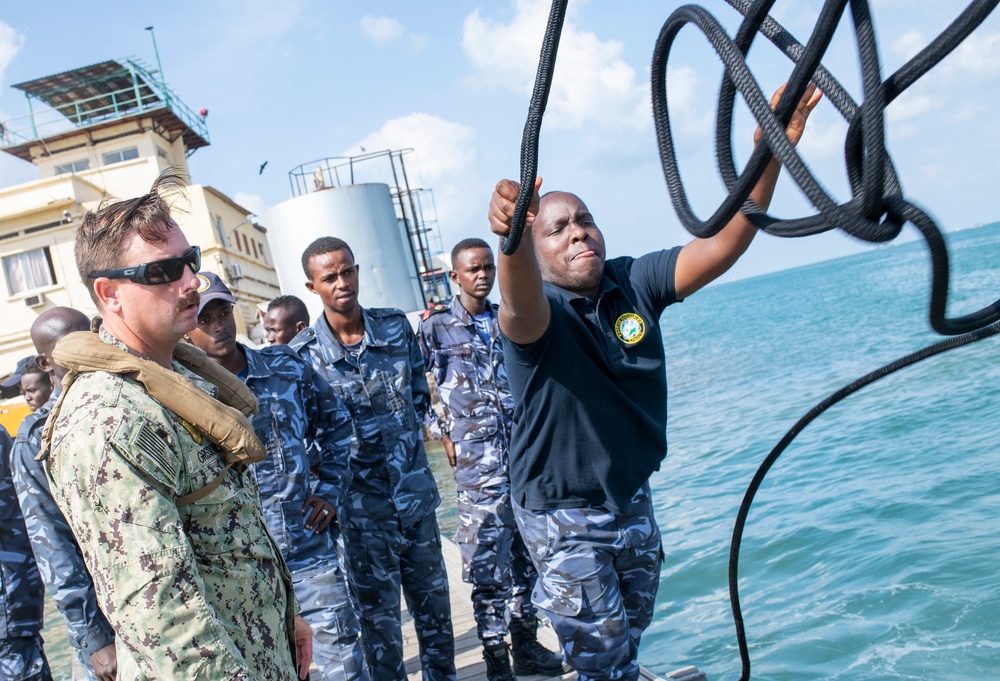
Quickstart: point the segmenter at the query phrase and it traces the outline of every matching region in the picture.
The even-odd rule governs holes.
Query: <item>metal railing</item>
[[[187,126],[208,142],[207,126],[203,118],[190,109],[163,83],[157,80],[151,72],[134,59],[123,59],[119,64],[132,75],[131,84],[127,87],[53,107],[42,102],[38,111],[39,101],[26,92],[29,113],[25,116],[7,121],[0,121],[0,147],[11,147],[97,124],[163,108],[170,110]]]

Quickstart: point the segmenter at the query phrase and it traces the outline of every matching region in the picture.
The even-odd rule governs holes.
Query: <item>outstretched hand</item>
[[[815,83],[810,83],[804,92],[786,128],[786,135],[794,147],[800,141],[810,114],[822,98],[822,93]],[[770,109],[775,110],[787,86],[787,81],[773,94],[770,100]],[[754,133],[754,142],[755,146],[763,139],[763,131],[759,126]]]
[[[491,231],[501,237],[509,236],[517,198],[520,188],[520,184],[512,180],[505,179],[498,182],[492,195],[488,214]],[[536,177],[534,189],[526,218],[525,227],[530,226],[538,212],[539,202],[539,189],[542,183],[542,177]]]

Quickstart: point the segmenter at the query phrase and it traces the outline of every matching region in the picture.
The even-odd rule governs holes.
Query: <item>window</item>
[[[108,165],[138,158],[139,154],[136,146],[128,148],[112,152],[105,153],[103,156],[103,161],[105,165]]]
[[[90,163],[89,159],[81,159],[70,163],[59,165],[55,167],[55,174],[62,174],[73,173],[89,169]]]
[[[218,215],[212,214],[211,218],[215,226],[220,242],[223,247],[227,246],[224,229],[223,221],[222,217]]]
[[[158,146],[156,146],[156,152],[159,157],[164,159],[169,161],[167,152]]]
[[[30,291],[55,284],[54,270],[48,246],[41,248],[4,257],[3,262],[4,270],[10,295],[22,294]]]

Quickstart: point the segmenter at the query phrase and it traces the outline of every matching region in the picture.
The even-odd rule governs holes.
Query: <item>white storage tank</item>
[[[282,293],[296,296],[306,302],[313,323],[323,311],[319,297],[306,289],[301,257],[307,246],[319,237],[332,236],[344,240],[351,248],[359,268],[359,300],[364,307],[395,307],[407,312],[423,309],[416,270],[406,237],[397,220],[388,185],[379,183],[371,183],[327,188],[294,197],[269,209],[263,218]]]

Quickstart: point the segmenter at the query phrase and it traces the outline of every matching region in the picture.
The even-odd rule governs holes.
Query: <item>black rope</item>
[[[838,402],[870,384],[903,368],[950,350],[967,345],[1000,333],[1000,321],[989,326],[958,336],[951,337],[917,351],[883,366],[855,381],[834,393],[815,406],[794,425],[771,451],[759,467],[746,492],[738,513],[732,537],[729,564],[729,585],[730,597],[743,669],[740,681],[748,681],[750,673],[750,661],[738,590],[738,575],[739,555],[745,523],[754,498],[767,473],[781,454],[800,432],[819,415]]]
[[[808,42],[804,46],[768,15],[775,0],[725,0],[745,17],[732,40],[718,21],[703,8],[686,4],[673,12],[660,30],[652,61],[652,97],[654,121],[663,170],[674,208],[686,229],[701,239],[716,235],[740,210],[761,230],[780,237],[800,237],[840,228],[857,239],[877,244],[897,238],[904,224],[913,224],[927,242],[931,258],[930,326],[937,332],[951,337],[886,365],[849,384],[814,407],[791,428],[761,464],[744,497],[734,526],[729,565],[729,589],[742,665],[741,681],[750,679],[750,662],[738,589],[739,552],[745,523],[755,495],[771,466],[803,428],[832,405],[882,377],[933,356],[1000,333],[1000,300],[962,317],[947,318],[950,262],[944,237],[932,217],[906,198],[884,141],[884,108],[952,51],[1000,4],[1000,0],[973,0],[936,39],[883,81],[875,33],[867,0],[826,0]],[[691,24],[702,31],[727,69],[720,85],[716,125],[717,165],[729,194],[707,220],[702,221],[692,211],[680,176],[670,124],[666,80],[670,49],[681,28]],[[814,81],[849,125],[845,143],[845,163],[852,199],[839,204],[817,181],[786,136],[786,127],[809,83]],[[553,1],[522,141],[520,187],[510,233],[500,241],[503,254],[512,255],[520,242],[537,169],[538,135],[552,79],[557,48],[566,8],[566,0]],[[774,155],[818,211],[813,215],[786,220],[771,216],[748,197]],[[863,102],[858,104],[820,62],[849,4],[862,72]],[[744,61],[757,33],[765,36],[795,64],[775,111]],[[741,173],[737,173],[732,148],[733,111],[738,91],[763,131],[762,138]]]
[[[658,143],[666,181],[674,208],[686,230],[699,237],[713,237],[741,209],[759,229],[778,236],[799,237],[841,228],[853,237],[875,243],[894,240],[908,221],[918,229],[931,249],[932,279],[929,319],[932,329],[944,335],[958,335],[1000,320],[1000,299],[969,315],[948,319],[949,263],[947,249],[939,228],[929,215],[904,197],[900,182],[884,144],[884,108],[958,46],[995,8],[1000,0],[975,0],[932,42],[883,82],[874,30],[866,0],[826,0],[809,41],[803,46],[767,14],[775,0],[726,0],[745,17],[733,40],[717,20],[703,8],[691,5],[680,7],[669,17],[660,32],[652,60],[652,98]],[[693,213],[680,176],[670,124],[666,79],[670,49],[681,28],[690,24],[701,30],[727,68],[720,87],[716,132],[718,167],[729,194],[708,219],[702,221]],[[809,81],[815,81],[849,124],[845,147],[845,164],[853,198],[839,205],[816,180],[785,135],[785,127]],[[818,211],[816,215],[783,220],[770,216],[748,198],[774,154]],[[864,97],[862,105],[855,102],[820,62],[849,4],[857,39]],[[767,98],[744,61],[753,39],[761,32],[795,63],[783,98],[773,113]],[[733,160],[731,133],[736,91],[740,93],[765,134],[741,173],[737,174]]]
[[[519,194],[517,198],[510,233],[500,239],[500,250],[506,255],[512,255],[516,250],[522,237],[529,205],[532,198],[537,170],[538,143],[540,130],[553,76],[556,57],[568,0],[554,0],[551,7],[549,19],[544,37],[532,96],[522,138]]]

